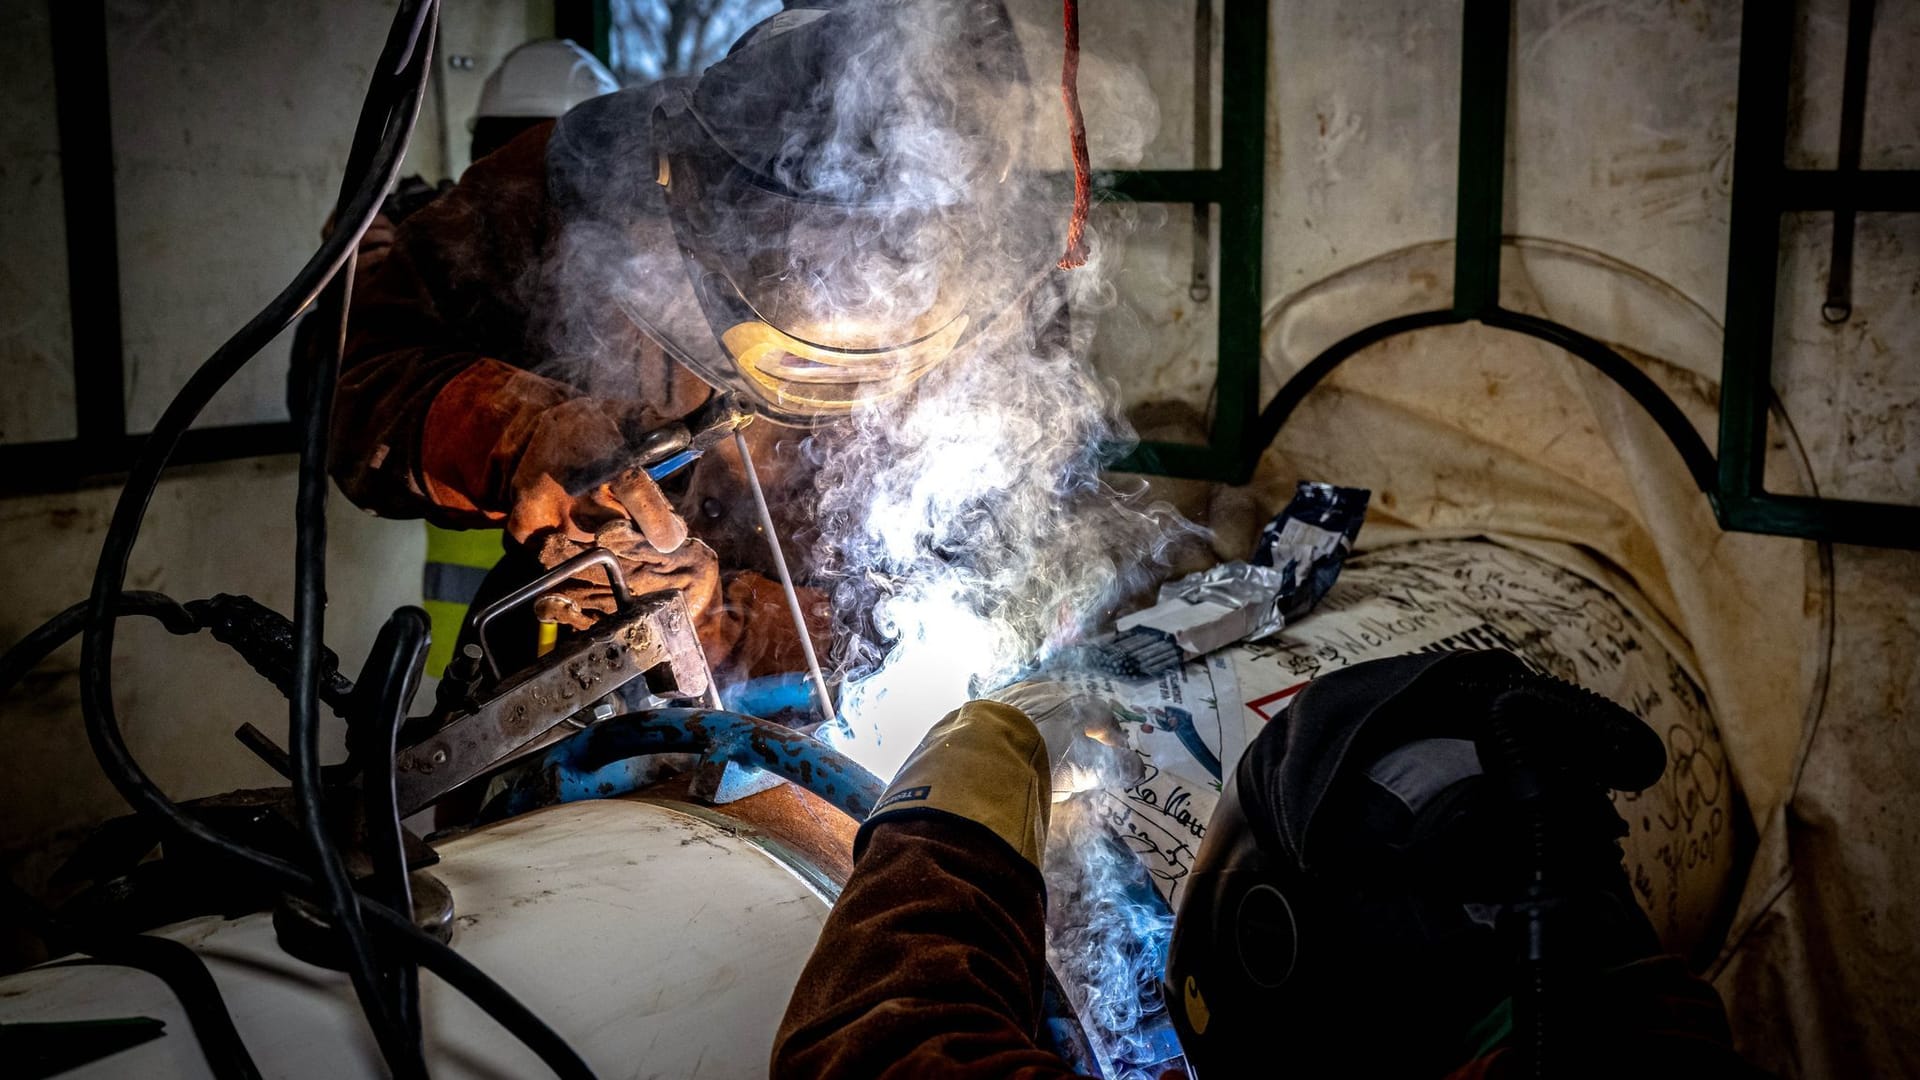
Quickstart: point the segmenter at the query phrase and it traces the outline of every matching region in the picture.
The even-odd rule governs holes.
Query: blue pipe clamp
[[[640,758],[662,753],[692,753],[700,756],[699,776],[709,778],[709,795],[729,762],[746,769],[759,769],[791,781],[862,822],[885,790],[883,783],[860,765],[818,739],[770,722],[732,712],[683,708],[668,708],[610,718],[550,746],[486,809],[485,820],[497,820],[554,804],[615,796],[635,791],[653,777]]]

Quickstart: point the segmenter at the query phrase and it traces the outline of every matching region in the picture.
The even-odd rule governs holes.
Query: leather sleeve
[[[423,517],[450,528],[493,525],[501,508],[431,498],[423,472],[422,443],[428,416],[442,390],[470,368],[518,369],[530,366],[528,325],[547,237],[553,226],[546,188],[545,154],[552,123],[536,126],[472,166],[454,189],[404,220],[387,255],[365,279],[357,280],[333,423],[333,476],[358,506],[386,517]],[[487,416],[475,416],[464,433],[476,458],[485,458],[504,433],[485,429]],[[520,378],[548,383],[554,401],[575,395],[571,387],[517,371]]]
[[[974,822],[937,810],[897,814],[874,826],[794,992],[774,1046],[771,1075],[777,1078],[1055,1078],[1075,1075],[1058,1056],[1038,1045],[1044,957],[1044,888],[1037,870],[990,830]]]

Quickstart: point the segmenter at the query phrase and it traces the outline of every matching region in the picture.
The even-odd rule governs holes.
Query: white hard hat
[[[543,39],[522,44],[507,55],[485,81],[474,118],[557,118],[583,101],[618,90],[619,82],[596,57],[569,39]]]

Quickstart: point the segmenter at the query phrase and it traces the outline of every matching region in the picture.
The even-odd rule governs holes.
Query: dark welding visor
[[[1015,178],[969,190],[951,178],[895,176],[879,196],[866,184],[852,200],[796,191],[736,161],[710,136],[691,107],[663,109],[655,118],[661,154],[660,171],[675,234],[699,303],[725,356],[721,368],[693,356],[695,371],[710,382],[740,390],[775,419],[798,424],[849,411],[857,404],[902,393],[1028,291],[1046,270],[1052,232],[1017,227],[1034,210]]]
[[[743,36],[725,58],[659,102],[651,129],[659,182],[691,287],[718,351],[688,347],[690,366],[711,383],[736,389],[773,419],[799,423],[848,412],[861,402],[901,394],[954,352],[989,347],[1057,257],[1064,214],[1058,195],[1021,163],[1035,117],[1017,37],[1002,0],[944,0],[940,4],[854,3],[790,5]]]

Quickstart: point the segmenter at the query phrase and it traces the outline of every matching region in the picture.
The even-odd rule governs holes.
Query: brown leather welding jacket
[[[356,505],[385,517],[420,517],[451,528],[498,527],[507,508],[498,504],[500,471],[513,466],[492,456],[515,417],[508,398],[546,398],[550,404],[580,394],[583,388],[528,373],[550,362],[547,320],[540,315],[566,302],[545,278],[550,244],[564,222],[548,191],[547,150],[554,123],[540,123],[471,167],[451,191],[404,220],[384,261],[356,285],[333,423],[332,475]],[[624,392],[657,411],[661,423],[684,416],[705,401],[711,390],[626,320],[612,313],[592,328],[603,350],[623,357]],[[430,445],[424,437],[429,422],[436,428]]]
[[[854,870],[795,989],[774,1045],[771,1074],[777,1078],[1049,1078],[1077,1076],[1058,1056],[1038,1046],[1044,957],[1044,887],[1037,869],[986,827],[958,816],[935,811],[904,815],[868,828]]]
[[[928,809],[868,823],[852,873],[795,988],[774,1044],[770,1074],[778,1080],[845,1078],[1053,1078],[1079,1075],[1039,1043],[1044,954],[1045,886],[1033,865],[987,827],[956,815]],[[1691,975],[1676,957],[1654,957],[1607,974],[1600,1000],[1615,1040],[1607,1049],[1608,1075],[1659,1077],[1761,1077],[1733,1053],[1725,1012],[1714,989]],[[1523,1063],[1509,1047],[1495,1046],[1447,1074],[1446,1080],[1506,1080],[1524,1075]],[[1380,1038],[1393,1038],[1392,1018],[1380,1018]]]
[[[713,391],[603,297],[582,298],[549,279],[555,248],[569,220],[606,209],[562,206],[551,190],[549,148],[556,124],[545,121],[474,164],[451,190],[404,220],[383,260],[356,284],[332,425],[331,475],[360,508],[388,518],[422,518],[446,528],[498,528],[504,522],[518,441],[514,434],[537,410],[583,394],[635,402],[647,427],[682,418],[705,402]],[[737,456],[726,446],[697,463],[680,507],[695,536],[716,548],[724,573],[724,612],[700,620],[702,640],[714,667],[744,677],[803,670],[805,659],[770,564]],[[618,117],[647,117],[648,91],[636,90],[598,100]],[[801,589],[816,647],[826,647],[829,617],[817,593]],[[783,532],[792,535],[802,510],[792,499],[775,501]],[[595,358],[556,356],[556,341],[586,343]],[[783,482],[780,462],[761,462],[776,492]],[[585,153],[629,158],[623,147],[589,146]],[[540,373],[558,370],[580,377],[567,383]],[[764,442],[768,434],[750,430],[749,439]],[[609,385],[590,385],[595,373]]]

